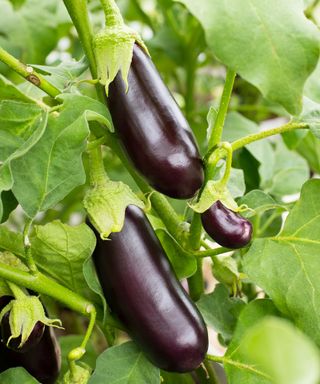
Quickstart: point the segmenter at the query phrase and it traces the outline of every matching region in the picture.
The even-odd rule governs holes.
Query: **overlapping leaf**
[[[282,104],[291,114],[298,115],[302,107],[302,96],[304,83],[317,65],[319,54],[319,31],[304,15],[304,3],[300,0],[290,0],[290,7],[287,0],[179,0],[198,18],[204,28],[208,44],[218,59],[261,90],[264,96],[270,100]]]
[[[313,338],[318,345],[320,345],[320,329],[318,325],[320,320],[320,283],[318,271],[319,269],[320,239],[320,180],[310,180],[303,187],[300,200],[296,204],[286,221],[283,231],[276,237],[255,240],[244,258],[244,268],[249,277],[259,286],[263,288],[274,301],[279,310],[291,318],[299,327]]]

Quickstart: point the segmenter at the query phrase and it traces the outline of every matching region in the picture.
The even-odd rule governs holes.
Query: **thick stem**
[[[90,177],[90,183],[92,187],[96,187],[98,185],[104,185],[108,177],[105,171],[103,162],[101,146],[98,146],[88,151],[89,155]]]
[[[231,143],[233,151],[234,151],[243,147],[253,142],[275,135],[291,131],[298,129],[307,129],[309,124],[305,123],[298,123],[290,122],[286,124],[285,125],[268,130],[246,136]]]
[[[28,66],[22,63],[2,48],[0,46],[0,60],[7,65],[13,70],[34,85],[41,89],[50,96],[54,98],[59,95],[61,91],[49,82],[32,68],[31,66]]]
[[[66,7],[75,27],[77,31],[86,56],[89,62],[90,67],[93,78],[97,78],[97,71],[95,57],[91,48],[92,40],[92,30],[89,18],[87,7],[87,0],[63,0]]]
[[[196,273],[192,276],[188,278],[188,284],[190,297],[195,301],[199,300],[200,296],[204,293],[204,284],[202,268],[202,260],[200,257],[197,261],[197,269]],[[195,212],[193,218],[190,229],[189,241],[189,245],[190,249],[194,251],[198,251],[201,245],[201,235],[202,231],[201,218],[200,214]]]
[[[225,84],[223,92],[221,99],[218,113],[215,122],[208,144],[208,148],[209,150],[220,143],[222,136],[223,129],[226,116],[228,109],[233,87],[236,73],[228,68],[227,72]]]
[[[122,26],[124,23],[122,16],[119,9],[114,0],[100,0],[105,16],[106,20],[106,24],[107,28],[111,27]]]

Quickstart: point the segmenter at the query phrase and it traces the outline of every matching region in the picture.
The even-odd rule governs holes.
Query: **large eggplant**
[[[126,152],[136,168],[146,179],[150,185],[160,192],[174,198],[191,198],[203,184],[203,172],[202,163],[192,131],[178,106],[162,80],[151,60],[139,46],[135,44],[133,52],[133,57],[128,79],[129,87],[127,94],[125,84],[119,73],[109,87],[108,105],[116,131]]]
[[[188,372],[198,367],[204,359],[208,346],[208,337],[207,330],[201,315],[180,284],[148,220],[140,208],[131,205],[126,208],[124,228],[118,233],[112,233],[109,240],[102,240],[97,233],[97,245],[93,255],[94,264],[106,299],[111,309],[125,325],[133,340],[137,343],[148,358],[158,367],[165,370],[179,372]]]
[[[34,377],[42,384],[54,384],[58,377],[60,371],[61,361],[61,355],[60,348],[54,333],[52,327],[45,326],[45,329],[42,337],[38,344],[35,345],[26,352],[24,353],[11,350],[2,343],[0,343],[0,373],[10,368],[18,367],[22,367]],[[12,298],[5,296],[0,299],[0,312],[4,307]]]

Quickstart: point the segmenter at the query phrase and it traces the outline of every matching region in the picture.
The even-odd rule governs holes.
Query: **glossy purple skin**
[[[109,240],[103,241],[97,234],[97,244],[93,257],[98,276],[108,303],[111,309],[125,325],[131,337],[140,347],[145,354],[155,365],[164,370],[178,372],[188,372],[198,367],[204,359],[208,346],[208,337],[207,330],[201,315],[180,284],[149,222],[141,209],[134,206],[129,206],[126,211],[124,227],[121,232],[112,234]]]
[[[8,341],[11,336],[10,321],[9,323],[10,312],[7,312],[3,317],[1,323],[1,337],[2,335],[1,341],[9,348],[18,352],[23,353],[27,351],[32,347],[39,343],[44,333],[45,326],[42,322],[37,322],[33,329],[28,339],[20,349],[19,345],[21,341],[21,337],[15,338],[10,340],[8,345]]]
[[[203,181],[203,171],[201,158],[192,132],[184,116],[167,88],[163,82],[157,70],[150,59],[139,46],[134,45],[133,58],[128,78],[129,88],[127,93],[120,73],[109,87],[108,105],[116,131],[129,158],[133,163],[135,167],[145,178],[151,186],[160,192],[174,198],[183,199],[191,198],[201,188]]]
[[[0,343],[0,373],[10,368],[18,367],[22,367],[34,377],[42,384],[55,384],[61,368],[61,351],[53,330],[52,327],[45,327],[45,329],[42,337],[38,344],[30,348],[26,353],[17,352],[7,348],[4,343]],[[0,299],[0,311],[12,298],[5,296]]]
[[[251,241],[252,231],[252,224],[247,220],[238,214],[227,208],[218,200],[206,211],[201,214],[202,223],[205,230],[216,242],[222,246],[233,249],[241,248],[247,245]]]

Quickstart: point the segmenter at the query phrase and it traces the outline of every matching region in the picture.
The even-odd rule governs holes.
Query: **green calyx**
[[[208,209],[219,199],[223,204],[225,206],[231,210],[237,212],[239,211],[239,208],[228,189],[226,188],[225,183],[221,183],[221,181],[215,181],[210,180],[206,184],[203,190],[199,199],[194,202],[189,203],[189,205],[195,212],[202,213]]]
[[[51,327],[62,328],[60,319],[49,319],[45,314],[43,306],[38,297],[25,295],[25,296],[11,301],[6,307],[4,307],[0,314],[0,324],[3,317],[7,312],[10,312],[9,319],[11,334],[7,344],[8,346],[12,338],[13,339],[21,337],[21,341],[18,348],[21,348],[25,344],[32,332],[37,322],[40,322],[47,326],[53,326]]]
[[[107,239],[112,232],[119,232],[123,228],[126,207],[129,205],[135,205],[143,209],[144,208],[144,204],[132,191],[127,185],[121,182],[116,182],[106,179],[104,183],[95,184],[87,193],[84,200],[84,206],[93,225],[100,234],[102,239]]]
[[[121,72],[122,78],[126,86],[126,92],[128,89],[128,76],[133,54],[133,47],[136,42],[148,53],[147,49],[138,33],[121,22],[121,24],[106,28],[95,35],[93,39],[93,47],[97,65],[98,76],[100,83],[105,86],[106,94],[108,95],[109,84],[114,80],[119,71]]]
[[[79,364],[73,366],[72,373],[70,370],[64,375],[63,380],[63,384],[84,384],[88,383],[89,380],[91,375],[91,368],[83,363],[81,365],[77,365]]]

